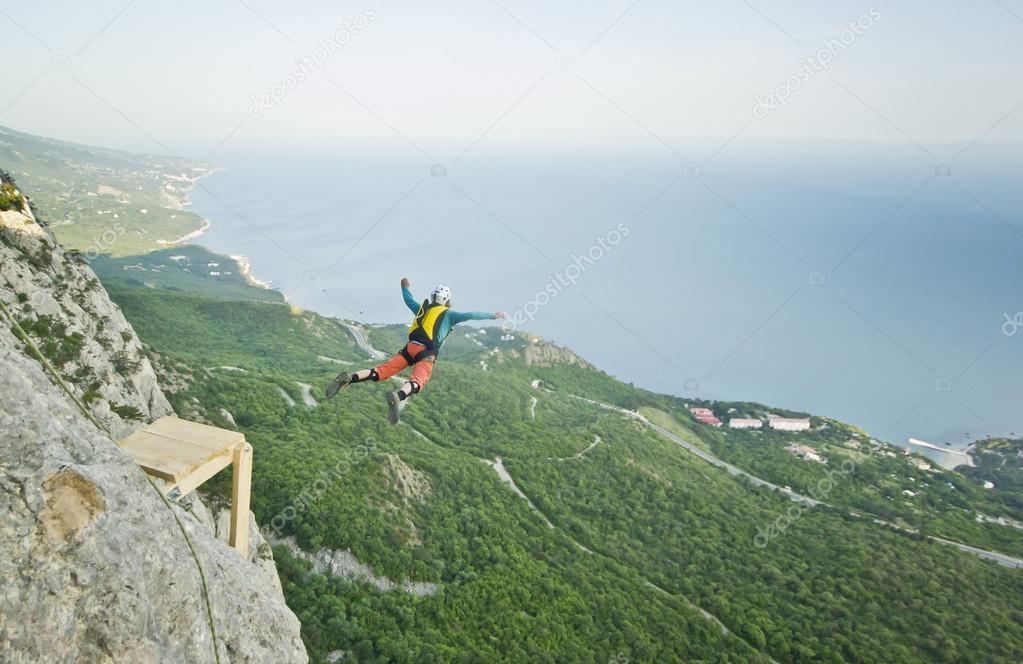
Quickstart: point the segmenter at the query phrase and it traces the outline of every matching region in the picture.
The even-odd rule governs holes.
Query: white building
[[[742,418],[731,418],[728,423],[729,427],[733,429],[758,429],[762,427],[763,423],[760,419]]]
[[[785,448],[802,459],[823,464],[827,464],[827,460],[819,454],[819,452],[814,448],[808,446],[797,444],[791,444]]]
[[[770,427],[777,430],[786,431],[804,431],[810,429],[810,420],[803,418],[794,418],[772,417],[769,420]]]
[[[925,461],[921,459],[917,458],[911,458],[910,462],[920,470],[928,471],[932,470],[932,465]]]

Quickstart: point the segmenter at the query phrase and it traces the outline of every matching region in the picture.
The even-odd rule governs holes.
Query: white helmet
[[[438,285],[432,290],[431,297],[432,301],[437,304],[446,305],[451,301],[451,290],[445,285]]]

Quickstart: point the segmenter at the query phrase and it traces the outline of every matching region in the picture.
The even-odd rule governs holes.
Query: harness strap
[[[438,351],[436,348],[432,348],[416,342],[411,342],[402,347],[398,352],[407,362],[411,366],[422,361],[433,360],[437,357]],[[414,358],[408,350],[408,346],[412,343],[419,345],[424,347]]]

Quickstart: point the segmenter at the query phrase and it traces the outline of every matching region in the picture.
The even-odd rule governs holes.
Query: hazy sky
[[[182,156],[203,157],[226,139],[235,147],[280,142],[371,141],[429,153],[434,160],[453,161],[472,143],[657,148],[708,153],[729,139],[790,138],[914,141],[936,152],[955,151],[981,136],[990,141],[1023,141],[1023,0],[844,2],[597,0],[558,3],[490,0],[279,3],[265,0],[217,0],[56,2],[5,1],[0,10],[5,65],[0,75],[0,123],[23,131],[110,146],[161,152],[154,140]],[[754,118],[754,99],[780,89],[787,103]],[[828,70],[800,64],[826,46],[832,43]],[[291,88],[278,100],[254,109],[252,101],[278,86]],[[342,29],[345,43],[328,54],[317,44]],[[300,60],[324,56],[321,69]],[[865,26],[843,34],[850,20]],[[303,69],[303,82],[287,77]]]

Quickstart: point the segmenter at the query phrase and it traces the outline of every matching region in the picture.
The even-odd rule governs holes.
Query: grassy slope
[[[196,245],[184,245],[143,254],[117,258],[106,254],[89,258],[89,264],[105,284],[115,280],[150,288],[205,295],[213,298],[275,302],[280,303],[284,301],[283,296],[275,290],[252,287],[242,273],[242,266],[233,259],[212,252]]]
[[[338,367],[316,356],[368,363],[339,325],[310,313],[295,315],[282,305],[216,301],[196,296],[140,289],[121,283],[110,289],[144,340],[171,361],[192,367],[195,382],[173,398],[177,408],[187,411],[194,396],[208,412],[231,411],[255,447],[254,511],[267,524],[356,446],[372,439],[378,454],[349,470],[283,527],[307,548],[351,548],[358,558],[391,577],[440,582],[443,590],[433,597],[418,598],[321,577],[277,549],[287,596],[303,622],[305,638],[315,658],[343,648],[362,661],[448,661],[474,653],[483,661],[606,661],[620,655],[639,661],[749,661],[750,644],[780,660],[1010,661],[1023,655],[1023,580],[1014,572],[826,510],[807,512],[765,549],[752,545],[756,532],[792,507],[785,499],[740,483],[628,420],[564,396],[571,391],[631,406],[657,407],[688,427],[677,400],[636,390],[598,372],[570,367],[537,368],[490,357],[486,373],[475,359],[481,348],[464,336],[454,337],[428,391],[407,408],[403,427],[384,424],[383,385],[356,386],[321,408],[286,407],[278,387],[298,397],[296,381],[311,383],[319,394]],[[424,503],[406,502],[385,481],[382,453],[392,453],[428,476],[433,490]],[[551,530],[479,460],[496,456],[557,529]],[[713,612],[738,636],[724,636],[687,605],[687,599]],[[400,338],[400,327],[373,329],[370,342],[386,348]],[[604,442],[577,461],[551,462],[585,449],[598,433]],[[198,370],[219,364],[244,367],[249,373]],[[699,431],[711,449],[730,449],[705,431]],[[537,392],[528,385],[539,377],[556,392]],[[531,396],[539,397],[536,422],[527,415]],[[496,336],[476,335],[489,349]],[[788,457],[788,467],[807,469]]]
[[[203,227],[199,215],[177,208],[175,201],[184,195],[184,183],[170,181],[170,177],[185,175],[193,178],[201,172],[194,170],[199,164],[180,158],[136,154],[75,144],[31,135],[0,127],[0,165],[14,177],[23,190],[31,193],[32,202],[49,222],[58,239],[65,247],[85,252],[108,253],[119,256],[144,253],[161,247],[157,240],[172,240]],[[168,183],[177,191],[167,190]]]

